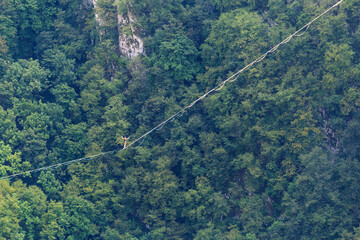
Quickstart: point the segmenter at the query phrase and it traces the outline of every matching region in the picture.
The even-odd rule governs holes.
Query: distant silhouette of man
[[[127,140],[128,140],[130,139],[122,136],[121,138],[123,139],[124,143],[123,142],[124,146],[124,150],[126,148]]]

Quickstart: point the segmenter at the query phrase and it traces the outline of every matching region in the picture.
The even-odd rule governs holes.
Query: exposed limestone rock
[[[119,47],[121,54],[125,57],[131,58],[135,58],[136,56],[144,54],[144,49],[142,40],[138,35],[136,31],[133,26],[136,20],[135,16],[131,12],[129,9],[123,14],[117,14],[118,33],[119,37],[118,39]],[[99,25],[100,26],[104,26],[104,21],[99,13],[100,12],[96,5],[97,0],[88,0],[94,6],[95,10],[95,18]],[[100,36],[101,41],[101,36],[105,34],[104,30],[99,30]]]
[[[137,36],[135,31],[133,25],[136,20],[136,19],[130,11],[127,11],[127,14],[120,15],[119,13],[118,18],[119,40],[119,47],[122,54],[127,57],[132,58],[145,53],[144,52],[143,42],[139,36]],[[126,29],[128,29],[131,31],[126,31]]]
[[[103,26],[104,24],[103,18],[102,20],[100,16],[99,16],[96,4],[97,0],[89,0],[92,5],[94,6],[95,14],[95,18],[99,25],[99,26]],[[104,35],[104,31],[100,30],[99,32],[100,36]]]
[[[324,132],[327,137],[325,141],[326,141],[326,147],[330,150],[334,157],[339,151],[340,149],[340,142],[336,136],[335,134],[335,130],[330,127],[329,121],[329,117],[327,117],[327,115],[325,111],[325,109],[321,108],[320,111],[320,113],[323,119],[324,127],[323,125],[323,130]],[[334,159],[331,160],[334,161]]]

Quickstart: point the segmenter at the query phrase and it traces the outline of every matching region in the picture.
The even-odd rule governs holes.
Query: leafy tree
[[[67,227],[66,216],[62,202],[58,202],[50,201],[47,207],[47,209],[45,213],[44,213],[41,218],[43,223],[42,231],[41,229],[40,235],[41,239],[65,239],[65,228]]]
[[[1,57],[3,57],[7,54],[12,54],[16,49],[16,38],[17,30],[15,24],[7,14],[1,14],[0,17],[0,29],[1,43],[0,47]]]
[[[85,112],[87,116],[89,122],[93,124],[100,120],[103,105],[102,104],[103,101],[102,88],[105,85],[106,81],[103,77],[104,75],[104,69],[98,66],[94,66],[84,76],[83,80],[79,82],[81,84],[80,87],[82,90],[80,94],[80,98],[78,101],[80,105]]]
[[[335,166],[328,154],[323,152],[320,148],[316,148],[310,153],[301,157],[303,169],[302,174],[297,177],[294,183],[289,186],[288,192],[284,195],[283,204],[286,209],[283,215],[283,225],[282,232],[278,232],[278,236],[285,236],[289,238],[297,237],[304,238],[308,236],[325,237],[332,239],[338,238],[343,230],[343,226],[348,225],[349,221],[347,210],[340,199],[339,188],[333,188],[333,184],[336,180],[336,176],[334,170]],[[274,230],[279,231],[279,226],[276,222]]]
[[[15,182],[14,187],[22,194],[19,194],[19,211],[20,225],[25,233],[25,237],[29,239],[39,239],[39,233],[41,229],[42,225],[41,220],[42,215],[45,213],[47,203],[46,196],[39,188],[35,186],[31,186],[28,188],[20,182]]]
[[[94,212],[94,208],[93,204],[87,201],[80,197],[76,196],[72,196],[67,198],[64,203],[64,210],[67,215],[65,219],[64,219],[66,223],[65,234],[69,240],[72,239],[86,239],[96,234],[97,233],[96,229],[93,225],[91,220],[93,219]]]
[[[55,180],[55,175],[50,171],[46,171],[48,172],[41,172],[39,178],[39,179],[37,182],[41,187],[48,197],[53,199],[57,199],[59,198],[59,194],[62,189],[62,186],[60,182],[56,179]]]
[[[221,15],[217,21],[212,26],[212,30],[205,42],[201,47],[202,51],[202,56],[204,60],[204,65],[207,71],[202,78],[206,86],[213,86],[215,82],[225,78],[227,73],[228,74],[238,69],[253,60],[255,56],[260,54],[266,45],[266,26],[261,19],[256,13],[252,13],[242,9],[238,9]],[[225,38],[222,36],[228,36]]]
[[[0,238],[4,240],[7,239],[24,239],[24,234],[21,230],[21,228],[19,224],[20,220],[18,213],[19,213],[19,203],[16,197],[13,196],[16,189],[11,186],[8,181],[0,180],[0,209],[1,209],[0,214],[0,225],[2,230],[0,234]]]
[[[155,53],[151,58],[153,69],[156,69],[160,74],[155,77],[161,77],[166,84],[177,84],[188,83],[192,81],[195,75],[199,71],[199,67],[197,63],[198,52],[192,41],[181,33],[175,23],[166,26],[166,29],[155,33],[154,38],[155,41],[161,44],[153,50]],[[175,34],[173,30],[177,30]],[[169,83],[170,78],[172,81]]]
[[[69,85],[73,84],[76,78],[76,73],[74,72],[75,64],[75,60],[73,59],[68,59],[64,53],[58,50],[48,49],[50,50],[45,51],[43,55],[43,65],[47,67],[51,72],[52,79],[51,84],[52,86],[59,84],[59,83],[64,84],[69,84]]]
[[[32,166],[36,166],[43,165],[46,161],[48,151],[47,146],[47,142],[49,139],[49,132],[48,134],[49,125],[48,127],[49,117],[44,114],[32,113],[31,115],[26,117],[25,121],[22,123],[24,128],[21,132],[19,138],[20,136],[20,146],[23,150],[22,155],[23,153],[23,159],[28,162],[32,163]]]
[[[48,78],[49,72],[41,67],[37,60],[20,60],[10,65],[5,74],[3,78],[3,82],[0,84],[0,88],[2,93],[2,98],[6,99],[2,104],[3,107],[9,107],[12,101],[12,98],[18,98],[20,99],[25,98],[31,100],[41,99],[41,94],[47,89],[48,85]]]
[[[32,57],[32,49],[35,44],[36,35],[42,30],[48,30],[51,28],[54,17],[57,12],[58,11],[56,7],[55,2],[47,0],[43,1],[35,1],[27,0],[22,2],[17,0],[12,0],[7,3],[13,10],[11,14],[12,19],[15,23],[18,30],[17,42],[18,48],[16,52],[18,56],[28,57]]]
[[[62,132],[62,135],[55,138],[55,143],[57,147],[59,147],[58,153],[59,152],[60,153],[59,158],[65,160],[65,159],[78,158],[82,156],[83,156],[85,146],[87,145],[86,130],[86,124],[84,123],[80,123],[78,124],[70,124],[65,127]]]
[[[103,114],[102,118],[104,119],[103,130],[104,128],[104,138],[101,139],[102,143],[100,144],[106,148],[114,145],[115,144],[119,144],[123,142],[121,136],[126,135],[125,133],[129,127],[129,123],[126,119],[126,117],[128,110],[127,106],[124,106],[123,101],[123,97],[120,95],[116,95],[108,99],[108,104],[105,108],[104,116]]]
[[[6,144],[10,143],[14,143],[14,141],[16,141],[19,131],[16,125],[16,116],[13,111],[9,108],[6,112],[0,105],[0,117],[1,121],[0,126],[0,134],[3,138]]]
[[[1,140],[0,145],[0,173],[3,177],[4,176],[16,173],[26,169],[30,167],[30,166],[29,162],[22,161],[20,155],[22,155],[18,152],[12,154],[12,150],[10,146],[9,145],[5,145]]]
[[[31,0],[0,0],[0,168],[1,176],[83,157],[82,161],[53,170],[22,176],[23,181],[0,181],[0,239],[268,239],[358,239],[360,216],[359,114],[359,55],[360,38],[358,1],[348,0],[319,19],[308,29],[259,63],[255,64],[233,82],[209,94],[206,98],[157,129],[153,128],[266,51],[329,7],[335,1],[231,0],[98,0],[95,9],[92,1],[74,0],[45,1]],[[146,54],[134,59],[122,58],[118,48],[119,30],[126,34],[134,32],[143,39]],[[129,143],[151,129],[151,133],[128,149],[116,152],[122,148],[122,136],[130,136]],[[119,15],[131,18],[131,26],[119,28]],[[105,152],[93,158],[85,157]]]

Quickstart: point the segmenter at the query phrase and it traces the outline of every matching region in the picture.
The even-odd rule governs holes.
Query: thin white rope
[[[1,180],[10,179],[14,177],[22,175],[26,175],[40,171],[46,170],[52,168],[57,168],[64,165],[68,165],[74,163],[87,160],[93,159],[93,158],[108,154],[119,150],[111,150],[113,151],[104,152],[90,156],[76,159],[65,162],[59,163],[52,165],[36,169],[26,171],[14,174],[0,178]],[[123,150],[122,148],[121,150]]]
[[[144,142],[146,138],[147,137],[144,137],[140,144],[135,148],[137,148],[141,146]]]
[[[157,129],[155,130],[159,131],[163,129],[162,128],[165,126],[163,125]]]
[[[227,82],[233,82],[237,80],[237,76],[244,71],[251,67],[256,63],[261,61],[270,53],[275,52],[278,48],[280,46],[287,43],[295,36],[301,36],[304,34],[302,33],[299,35],[300,32],[304,30],[306,31],[312,23],[313,23],[328,12],[340,4],[344,0],[341,0],[335,4],[319,15],[301,28],[279,43],[262,55],[228,78],[212,89],[210,90],[194,101],[156,126],[129,144],[125,148],[118,150],[114,150],[97,154],[90,156],[77,159],[40,168],[26,171],[10,175],[0,178],[1,179],[10,179],[17,176],[26,175],[31,173],[45,170],[51,168],[57,167],[91,159],[97,157],[111,153],[122,151],[128,148],[154,131],[174,118],[181,113],[183,114],[186,110],[190,108],[210,94],[212,92],[221,90]]]
[[[305,34],[308,29],[310,26],[309,24],[304,31],[303,33],[294,35],[294,36],[299,37]]]

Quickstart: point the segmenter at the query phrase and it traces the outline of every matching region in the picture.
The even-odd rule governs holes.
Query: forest
[[[353,240],[360,239],[360,0],[344,0],[296,37],[238,76],[235,81],[212,93],[141,140],[123,150],[123,137],[128,137],[128,145],[254,60],[340,0],[0,0],[0,179],[0,240],[81,240],[85,239],[124,240],[277,240],[332,239]],[[40,168],[45,169],[11,177],[7,176]],[[85,157],[82,161],[55,165]]]

